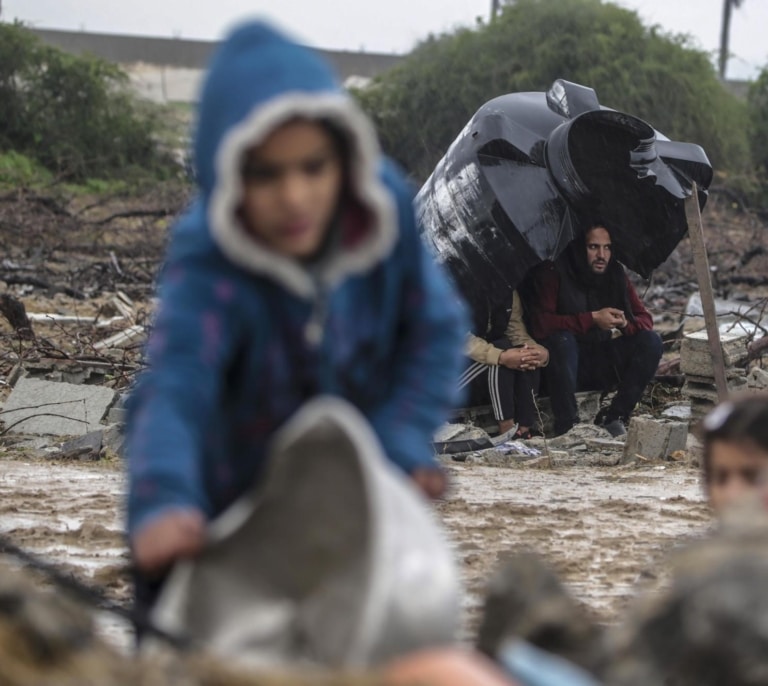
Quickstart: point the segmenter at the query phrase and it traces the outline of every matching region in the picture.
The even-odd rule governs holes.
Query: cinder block
[[[680,367],[683,374],[704,377],[714,377],[714,371],[708,337],[706,330],[702,330],[684,335],[681,345],[680,356]],[[720,333],[720,340],[724,363],[726,368],[733,366],[746,357],[747,351],[748,337],[742,333]]]
[[[683,396],[693,399],[702,400],[714,404],[718,402],[717,390],[714,379],[710,379],[702,380],[702,377],[687,377],[681,392]],[[732,376],[727,379],[727,388],[730,393],[741,391],[746,389],[747,381],[746,377]]]
[[[631,461],[639,455],[649,460],[662,460],[675,451],[685,449],[688,432],[688,423],[654,419],[650,417],[633,417],[630,422],[624,447],[623,458],[624,463]]]

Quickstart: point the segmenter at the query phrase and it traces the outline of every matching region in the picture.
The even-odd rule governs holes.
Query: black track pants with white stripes
[[[536,412],[533,393],[538,390],[539,370],[527,371],[513,370],[504,366],[488,365],[468,360],[468,365],[459,381],[459,388],[469,387],[471,404],[486,404],[490,402],[496,420],[513,419],[522,426],[536,426]]]

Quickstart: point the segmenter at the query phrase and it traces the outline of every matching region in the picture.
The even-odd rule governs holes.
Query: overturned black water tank
[[[558,79],[548,91],[507,94],[489,101],[479,109],[452,144],[416,197],[416,208],[427,240],[439,261],[448,268],[472,310],[478,329],[498,307],[509,308],[511,293],[533,265],[556,258],[573,239],[588,229],[591,218],[599,216],[610,230],[615,255],[625,266],[646,277],[669,256],[688,230],[683,201],[691,195],[693,182],[697,183],[700,208],[704,206],[713,172],[705,151],[696,144],[672,141],[637,117],[601,106],[593,89]]]

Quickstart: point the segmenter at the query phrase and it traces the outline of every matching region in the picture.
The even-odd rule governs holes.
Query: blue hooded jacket
[[[407,472],[432,465],[431,435],[458,400],[456,385],[467,322],[454,290],[424,249],[415,226],[411,189],[379,152],[375,131],[351,98],[339,89],[328,67],[316,54],[261,23],[248,23],[235,30],[215,54],[202,92],[195,144],[198,198],[175,227],[160,284],[160,303],[147,351],[148,363],[129,402],[126,447],[129,475],[128,531],[132,532],[168,508],[195,507],[213,518],[259,479],[272,434],[311,396],[323,392],[347,398],[369,419],[389,458]],[[301,263],[271,251],[246,234],[236,215],[243,193],[240,171],[244,151],[296,116],[330,122],[348,138],[352,206],[342,209],[356,220],[339,222],[331,253],[311,270]]]

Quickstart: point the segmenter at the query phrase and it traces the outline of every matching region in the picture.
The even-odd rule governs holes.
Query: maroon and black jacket
[[[533,276],[533,300],[530,304],[531,332],[535,339],[542,340],[559,331],[570,331],[579,338],[597,340],[610,338],[610,332],[599,330],[593,319],[592,312],[605,307],[615,307],[624,311],[628,322],[622,333],[625,337],[643,330],[650,330],[654,327],[652,317],[645,307],[621,264],[614,260],[610,263],[613,278],[605,278],[599,286],[596,278],[591,281],[580,278],[578,272],[572,268],[567,255],[563,255],[557,262],[545,262],[536,269]]]

